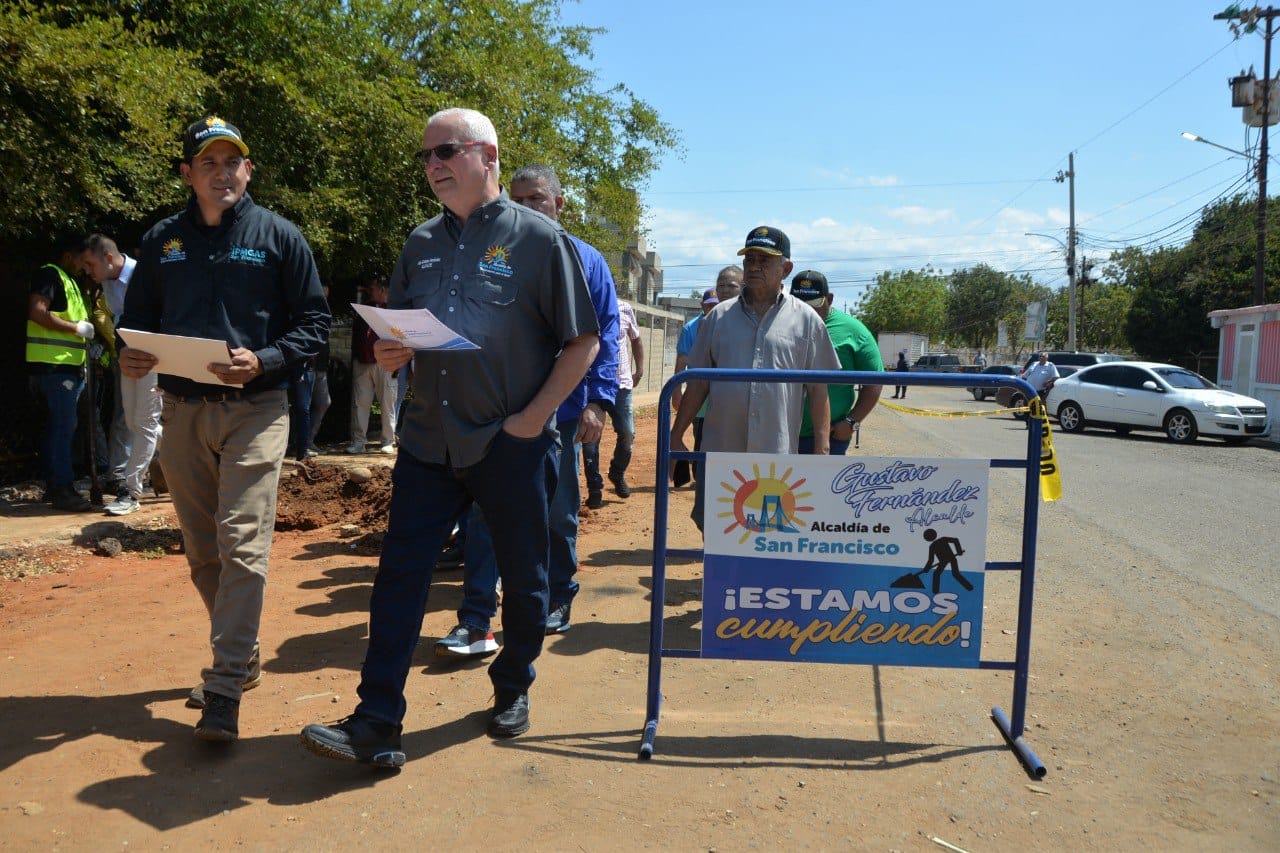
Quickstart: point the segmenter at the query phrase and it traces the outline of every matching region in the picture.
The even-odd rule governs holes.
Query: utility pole
[[[1268,131],[1271,120],[1270,103],[1271,87],[1270,62],[1272,37],[1274,32],[1274,19],[1280,15],[1280,10],[1273,7],[1242,10],[1238,4],[1233,4],[1224,11],[1213,16],[1215,20],[1229,20],[1232,31],[1238,39],[1241,32],[1251,33],[1256,31],[1258,20],[1265,20],[1264,39],[1264,75],[1262,89],[1261,136],[1259,158],[1257,168],[1259,187],[1256,230],[1257,238],[1253,300],[1258,306],[1265,303],[1265,271],[1267,216],[1267,201]]]
[[[1069,188],[1069,231],[1067,245],[1068,289],[1068,306],[1069,316],[1067,350],[1076,351],[1076,340],[1077,306],[1075,248],[1077,241],[1076,235],[1074,199],[1075,191],[1074,152],[1070,152],[1068,170],[1064,172],[1060,171],[1054,180],[1060,183],[1067,180]]]
[[[1278,11],[1269,7],[1266,12],[1264,59],[1263,114],[1258,172],[1259,189],[1257,221],[1257,253],[1255,267],[1254,294],[1254,303],[1260,305],[1265,303],[1265,264],[1267,229],[1267,200],[1268,134],[1270,111],[1270,68],[1271,42],[1273,31],[1273,19]]]

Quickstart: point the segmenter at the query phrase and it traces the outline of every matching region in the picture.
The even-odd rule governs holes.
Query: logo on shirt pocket
[[[160,263],[166,263],[185,260],[186,256],[183,243],[179,238],[174,237],[164,242],[161,251]]]
[[[490,246],[481,259],[478,265],[481,271],[506,278],[511,277],[515,272],[508,262],[509,250],[504,246]]]

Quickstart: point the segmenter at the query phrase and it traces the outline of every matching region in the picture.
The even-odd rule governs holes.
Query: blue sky
[[[784,228],[792,240],[795,269],[819,268],[832,280],[838,304],[855,302],[878,272],[932,266],[945,271],[984,262],[1057,288],[1066,284],[1063,249],[1050,239],[1023,236],[1030,230],[1066,237],[1068,186],[1052,180],[1076,151],[1076,214],[1086,255],[1102,260],[1114,245],[1173,245],[1186,240],[1202,205],[1233,189],[1257,193],[1246,160],[1179,137],[1186,130],[1234,149],[1257,148],[1258,130],[1247,133],[1238,109],[1231,107],[1228,78],[1251,65],[1263,76],[1262,34],[1233,38],[1226,24],[1211,17],[1228,3],[1166,2],[877,3],[656,0],[641,4],[584,0],[563,6],[562,21],[605,28],[588,62],[604,86],[623,82],[680,132],[685,151],[667,156],[645,190],[650,246],[662,255],[668,294],[711,286],[716,269],[733,262],[749,228],[766,223]],[[1280,71],[1280,41],[1276,38],[1272,72]]]

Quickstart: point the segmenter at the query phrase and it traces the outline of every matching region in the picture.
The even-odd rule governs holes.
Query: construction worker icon
[[[933,568],[932,590],[935,595],[940,592],[941,575],[948,566],[956,580],[967,590],[972,590],[973,586],[960,572],[957,557],[965,553],[958,539],[948,536],[939,538],[937,532],[930,527],[923,534],[923,538],[930,543],[928,557],[925,565],[920,571],[903,575],[891,584],[891,588],[923,589],[923,585],[919,576]]]

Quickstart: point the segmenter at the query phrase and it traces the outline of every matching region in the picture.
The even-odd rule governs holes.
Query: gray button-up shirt
[[[840,370],[840,364],[823,321],[811,307],[784,292],[762,319],[739,297],[721,303],[703,318],[687,366],[741,369]],[[720,452],[796,453],[805,397],[803,384],[768,382],[721,382],[711,382],[700,447],[705,451]]]
[[[404,417],[400,438],[402,448],[425,462],[467,467],[481,461],[506,417],[525,408],[545,382],[565,342],[599,329],[580,260],[564,230],[555,221],[510,201],[506,194],[475,209],[463,224],[448,210],[411,232],[390,281],[389,308],[426,308],[457,333],[477,344],[480,350],[418,351],[414,364],[413,396]]]

